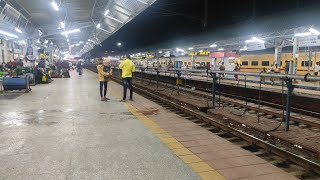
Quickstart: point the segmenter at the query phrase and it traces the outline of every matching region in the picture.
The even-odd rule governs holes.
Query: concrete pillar
[[[276,46],[275,51],[274,65],[277,64],[278,66],[279,68],[281,64],[281,57],[282,51],[282,47],[277,47]]]
[[[294,37],[293,46],[293,52],[292,56],[295,60],[294,61],[293,70],[293,74],[297,74],[298,57],[299,51],[298,38],[296,37]]]

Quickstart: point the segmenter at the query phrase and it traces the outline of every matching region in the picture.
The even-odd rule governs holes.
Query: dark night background
[[[221,27],[245,21],[253,21],[257,18],[276,13],[297,9],[301,9],[315,5],[319,5],[320,1],[316,0],[238,0],[225,0],[217,2],[218,1],[208,0],[208,10],[207,27],[204,26],[205,8],[205,0],[157,0],[155,3],[127,24],[117,32],[102,43],[102,47],[97,45],[94,50],[90,52],[96,56],[102,56],[106,50],[107,51],[123,52],[129,50],[139,49],[164,42],[183,38],[192,35],[214,30]],[[117,42],[121,42],[123,45],[120,49],[116,46]]]

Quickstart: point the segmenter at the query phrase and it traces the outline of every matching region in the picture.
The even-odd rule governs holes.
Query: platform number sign
[[[263,43],[248,43],[247,46],[247,50],[249,51],[253,51],[266,49],[265,46],[265,44]]]

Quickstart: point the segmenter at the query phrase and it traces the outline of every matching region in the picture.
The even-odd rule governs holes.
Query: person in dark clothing
[[[82,68],[82,63],[80,60],[77,64],[77,72],[79,72],[79,75],[82,75],[82,70],[83,66]]]

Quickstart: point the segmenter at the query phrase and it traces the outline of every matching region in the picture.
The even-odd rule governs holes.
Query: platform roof
[[[81,54],[87,52],[116,32],[123,26],[156,1],[157,0],[54,0],[6,0],[6,6],[2,8],[2,13],[0,17],[0,29],[7,32],[12,32],[20,37],[14,40],[33,39],[33,43],[45,47],[49,50],[69,51],[69,48],[73,54],[77,53]],[[60,34],[62,32],[79,28],[81,32],[69,34],[66,36]],[[51,2],[55,2],[59,10],[54,10]],[[19,34],[13,30],[17,27],[24,33]],[[65,27],[60,23],[63,22]],[[100,24],[98,29],[98,24]],[[5,37],[9,39],[10,37]],[[74,45],[74,47],[69,47]]]

